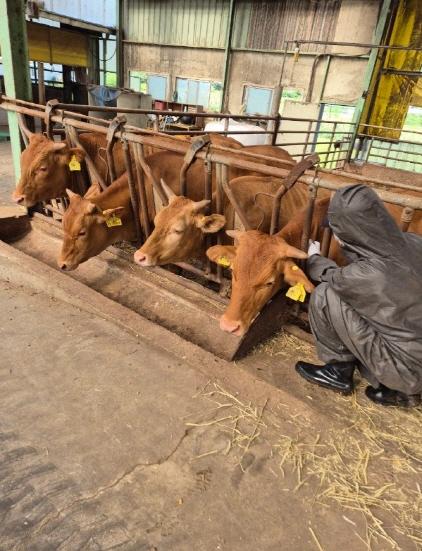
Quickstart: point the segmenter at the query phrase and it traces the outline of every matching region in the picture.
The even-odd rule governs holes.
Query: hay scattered
[[[422,544],[422,495],[419,487],[412,488],[405,474],[422,474],[421,411],[408,412],[397,409],[382,411],[370,405],[361,405],[355,394],[351,399],[339,398],[347,402],[348,419],[343,416],[344,428],[333,430],[323,437],[319,434],[313,442],[305,435],[303,430],[294,437],[282,435],[275,447],[279,457],[279,466],[282,474],[287,466],[296,473],[297,483],[292,491],[297,491],[307,479],[316,482],[315,500],[322,504],[336,503],[344,509],[361,513],[366,521],[365,536],[355,533],[370,550],[373,543],[386,542],[393,550],[401,549],[394,536],[396,531],[417,544]]]
[[[294,481],[289,491],[302,492],[306,486],[306,492],[312,491],[315,502],[323,506],[338,505],[346,512],[362,515],[366,527],[363,534],[359,532],[358,523],[343,514],[344,521],[353,526],[355,535],[370,551],[374,543],[395,550],[401,549],[397,539],[401,535],[418,546],[422,546],[422,493],[420,483],[415,481],[415,475],[420,477],[422,473],[422,413],[420,409],[410,410],[377,408],[355,394],[351,397],[337,397],[332,413],[333,425],[329,431],[315,431],[312,421],[299,414],[294,414],[285,407],[277,417],[270,411],[266,410],[267,403],[260,407],[242,401],[216,383],[208,383],[200,394],[214,406],[204,414],[205,419],[186,425],[202,427],[216,426],[228,439],[225,448],[218,453],[214,450],[201,456],[235,453],[240,467],[244,469],[243,461],[248,451],[256,442],[265,440],[272,448],[272,455],[276,458],[281,475],[294,474]],[[316,535],[310,531],[318,550],[323,549]],[[274,434],[279,436],[274,443]]]
[[[203,414],[204,420],[193,422],[185,422],[186,426],[191,427],[206,427],[215,426],[228,437],[225,448],[220,452],[226,456],[235,448],[241,451],[238,461],[240,468],[244,470],[243,460],[252,444],[258,439],[262,430],[267,427],[262,418],[267,404],[267,400],[262,407],[253,406],[251,403],[245,403],[235,396],[224,389],[218,384],[208,382],[199,394],[213,404],[212,408]],[[225,413],[223,416],[215,418],[215,413],[224,408]],[[209,455],[208,451],[201,456]]]

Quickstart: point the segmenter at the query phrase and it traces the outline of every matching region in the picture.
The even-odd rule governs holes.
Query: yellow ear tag
[[[71,159],[68,166],[69,166],[70,171],[79,171],[81,170],[81,166],[75,155],[72,155]]]
[[[297,283],[297,284],[289,288],[286,294],[287,297],[295,301],[304,302],[304,301],[306,297],[306,291],[304,287],[303,283]]]
[[[106,223],[108,227],[122,226],[122,222],[121,218],[114,214],[112,214],[112,215],[106,218]]]
[[[291,267],[292,272],[293,271],[297,271],[299,270],[298,266],[294,265]]]
[[[218,264],[226,268],[228,268],[231,266],[231,262],[230,261],[227,257],[223,256],[222,256],[218,258],[217,263]]]

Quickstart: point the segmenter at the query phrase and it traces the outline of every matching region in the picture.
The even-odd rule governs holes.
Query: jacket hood
[[[400,258],[407,248],[407,242],[404,235],[375,192],[367,186],[359,184],[342,188],[335,193],[330,203],[328,214],[329,223],[335,235],[345,244],[344,248],[357,254],[361,257],[395,257]]]

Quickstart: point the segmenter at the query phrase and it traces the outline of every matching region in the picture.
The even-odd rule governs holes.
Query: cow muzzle
[[[20,194],[16,192],[13,192],[12,195],[12,199],[15,203],[23,205],[25,204],[25,196],[24,194]]]
[[[145,253],[140,250],[139,250],[134,253],[134,262],[143,267],[151,267],[156,265],[153,261],[150,255],[149,255]]]
[[[245,332],[242,322],[239,320],[230,320],[223,314],[220,319],[220,329],[226,332],[230,333],[239,337],[243,336]]]
[[[58,262],[58,267],[59,267],[61,271],[71,271],[75,270],[78,266],[80,264],[72,264],[68,262],[60,260]]]

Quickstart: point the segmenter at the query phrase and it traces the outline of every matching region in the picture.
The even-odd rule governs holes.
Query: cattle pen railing
[[[145,179],[148,178],[165,205],[167,200],[159,182],[154,181],[144,150],[145,146],[174,152],[184,157],[190,150],[191,144],[176,137],[151,130],[138,128],[125,124],[117,115],[123,109],[107,108],[113,109],[117,116],[111,121],[97,118],[65,109],[58,103],[45,106],[1,96],[0,107],[19,114],[23,138],[27,140],[25,116],[43,120],[48,135],[52,136],[52,124],[61,125],[70,144],[81,146],[78,137],[78,131],[99,132],[108,138],[107,153],[107,161],[111,160],[110,173],[114,172],[111,153],[116,140],[120,140],[122,145],[134,217],[138,225],[138,243],[142,242],[151,234],[146,197]],[[204,161],[204,198],[211,201],[213,192],[212,179],[212,167],[216,166],[215,199],[215,214],[223,214],[223,201],[224,193],[240,218],[247,220],[247,215],[230,195],[230,188],[228,180],[228,168],[233,167],[275,177],[285,182],[291,171],[283,166],[286,162],[276,158],[215,145],[197,151],[196,157]],[[379,187],[395,187],[405,191],[421,191],[420,187],[403,184],[396,184],[384,179],[363,177],[365,176],[317,167],[315,170],[307,170],[296,180],[308,186],[309,195],[307,202],[305,221],[301,240],[302,248],[306,250],[311,228],[313,213],[319,187],[333,192],[346,184],[327,179],[327,175],[341,175],[350,179],[349,183],[361,182],[372,186],[383,201],[402,207],[401,228],[407,231],[416,210],[422,210],[422,197],[396,193]],[[213,267],[208,259],[204,269],[192,264],[185,263],[177,265],[191,272],[221,286],[226,283],[222,266]],[[92,181],[98,180],[104,190],[109,182],[103,182],[88,155],[87,166]],[[279,190],[274,196],[273,209],[273,218],[287,189],[281,184]],[[329,249],[331,238],[330,228],[325,228],[321,252],[326,255]],[[259,161],[270,160],[275,166],[268,166]],[[276,224],[272,224],[272,234],[279,230]],[[217,243],[222,243],[221,231],[217,236]],[[50,205],[49,211],[63,213]],[[142,110],[126,110],[126,112],[138,112]],[[90,111],[97,109],[89,106]],[[207,214],[211,213],[210,205]]]

